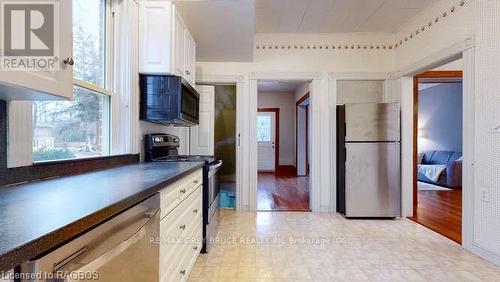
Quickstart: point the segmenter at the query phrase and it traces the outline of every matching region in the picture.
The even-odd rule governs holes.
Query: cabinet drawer
[[[201,169],[197,171],[178,181],[171,185],[165,190],[160,192],[161,204],[161,218],[163,218],[167,215],[195,190],[197,188],[202,184],[203,174]]]
[[[200,188],[195,191],[167,216],[160,221],[160,235],[161,239],[160,250],[160,275],[161,281],[168,281],[173,276],[178,277],[177,274],[181,265],[181,258],[188,249],[192,253],[195,245],[201,242],[201,235],[194,235],[198,232],[202,232],[202,189]],[[191,239],[196,237],[196,240]],[[200,245],[197,250],[202,246]]]
[[[195,239],[190,242],[185,244],[182,250],[182,254],[179,258],[179,262],[177,270],[173,274],[175,281],[186,281],[189,276],[191,270],[201,250],[202,230],[202,221],[201,217],[196,219],[196,222],[193,223],[193,227],[190,234],[190,238]]]

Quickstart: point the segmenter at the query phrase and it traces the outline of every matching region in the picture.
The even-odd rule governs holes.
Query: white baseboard
[[[250,211],[249,205],[241,205],[237,211],[246,212]]]
[[[479,246],[473,244],[470,249],[466,247],[463,248],[465,248],[472,252],[474,254],[498,266],[500,266],[500,256],[496,254],[486,250]]]
[[[323,213],[328,213],[332,212],[330,210],[330,206],[326,206],[322,205],[324,206],[320,206],[320,211],[318,212]]]

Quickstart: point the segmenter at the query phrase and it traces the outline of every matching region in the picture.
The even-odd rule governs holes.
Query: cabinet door
[[[184,45],[185,43],[185,61],[184,59],[185,65],[184,76],[187,81],[194,87],[195,85],[194,68],[195,54],[195,44],[193,39],[191,35],[187,29],[185,32]]]
[[[183,76],[185,71],[185,58],[186,54],[185,49],[185,37],[186,29],[180,14],[174,8],[174,50],[173,54],[174,68],[174,72],[176,75]]]
[[[191,132],[191,137],[190,141],[191,147],[190,153],[194,155],[214,155],[214,123],[215,101],[215,90],[214,86],[198,86],[197,89],[200,95],[200,102],[199,125],[190,128]]]
[[[139,73],[164,74],[172,73],[172,5],[170,1],[140,1],[139,29],[140,33],[139,68]]]
[[[56,71],[37,72],[33,71],[2,71],[0,78],[0,99],[7,100],[45,100],[72,99],[73,95],[72,87],[73,81],[73,66],[64,63],[64,59],[72,57],[73,42],[72,21],[72,1],[59,1],[60,18],[59,31],[59,57],[57,62],[60,66],[60,70]]]

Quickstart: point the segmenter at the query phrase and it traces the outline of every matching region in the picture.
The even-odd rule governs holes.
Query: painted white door
[[[196,88],[200,95],[199,125],[191,127],[190,150],[190,154],[195,155],[214,155],[214,123],[215,101],[215,87],[213,86],[201,85],[196,87]]]
[[[276,116],[275,112],[258,112],[257,119],[257,131],[258,153],[258,171],[275,171],[276,169],[275,165],[276,135]]]

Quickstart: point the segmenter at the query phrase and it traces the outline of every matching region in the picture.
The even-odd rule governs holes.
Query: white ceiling
[[[256,0],[256,32],[261,33],[322,33],[345,32],[395,32],[404,24],[436,0]]]
[[[401,26],[428,6],[438,0],[176,0],[174,1],[197,44],[197,61],[206,62],[216,61],[225,62],[231,61],[236,62],[253,61],[254,33],[329,33],[352,32],[396,32]]]
[[[218,61],[222,62],[227,61],[236,62],[253,60],[253,51],[255,27],[255,5],[253,0],[178,0],[174,2],[179,10],[184,21],[195,40],[197,45],[196,60],[203,62]]]
[[[258,84],[258,92],[285,92],[289,93],[291,92],[295,92],[298,87],[303,83],[305,82],[302,81],[259,81]]]

